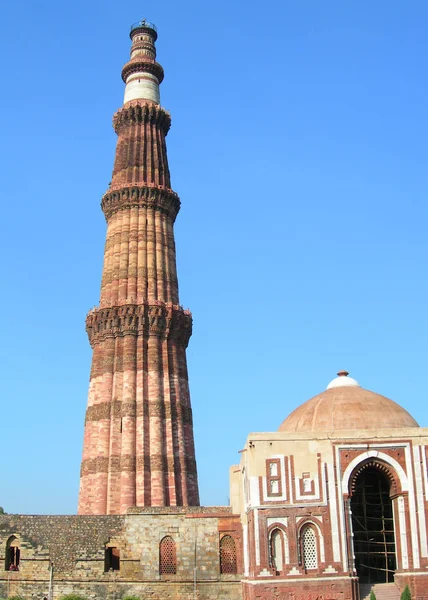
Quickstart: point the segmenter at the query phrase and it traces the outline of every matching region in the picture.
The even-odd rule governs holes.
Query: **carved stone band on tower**
[[[163,78],[163,69],[156,61],[156,27],[144,19],[131,27],[131,58],[121,71],[126,87],[123,107],[114,115],[113,124],[118,137],[112,181],[101,202],[107,225],[100,303],[87,315],[86,326],[93,354],[85,429],[78,514],[123,514],[131,506],[198,506],[199,498],[186,358],[186,350],[192,329],[192,314],[180,306],[179,301],[173,226],[181,202],[171,187],[165,139],[170,126],[170,116],[160,105],[159,85]]]

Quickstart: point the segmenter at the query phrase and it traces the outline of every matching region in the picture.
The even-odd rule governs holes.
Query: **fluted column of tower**
[[[170,126],[170,115],[160,106],[159,85],[163,79],[163,69],[156,61],[155,43],[157,35],[155,26],[144,20],[131,27],[131,57],[121,73],[126,86],[123,107],[114,115],[113,124],[118,137],[112,181],[101,202],[107,225],[100,304],[87,315],[86,326],[93,354],[85,427],[78,514],[123,514],[130,506],[193,506],[199,503],[192,420],[186,360],[186,349],[192,330],[192,315],[179,305],[173,225],[180,206],[179,198],[171,188],[165,140]]]

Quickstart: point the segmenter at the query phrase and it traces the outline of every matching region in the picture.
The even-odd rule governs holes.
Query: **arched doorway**
[[[355,566],[361,583],[380,583],[393,582],[396,565],[396,557],[392,500],[390,496],[391,482],[385,473],[375,466],[369,464],[358,472],[352,486],[351,504]]]

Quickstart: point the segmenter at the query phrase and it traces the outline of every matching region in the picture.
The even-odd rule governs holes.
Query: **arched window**
[[[302,529],[301,536],[301,541],[303,560],[303,565],[306,570],[315,569],[318,567],[317,541],[315,532],[312,526],[307,525]]]
[[[270,565],[276,572],[278,575],[283,570],[285,557],[284,546],[284,535],[282,531],[278,528],[272,530],[270,537]]]
[[[230,535],[226,535],[221,538],[220,543],[220,574],[237,574],[237,564],[236,547],[234,539]]]
[[[5,562],[5,570],[10,571],[19,571],[20,555],[20,551],[19,542],[16,536],[11,536],[8,540],[6,545]]]
[[[161,541],[159,547],[159,572],[161,575],[168,574],[176,574],[177,569],[176,550],[176,546],[174,540],[169,536],[165,536]]]

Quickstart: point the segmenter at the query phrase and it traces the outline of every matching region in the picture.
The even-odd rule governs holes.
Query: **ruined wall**
[[[240,572],[242,563],[242,555],[239,517],[231,514],[228,508],[157,508],[135,509],[135,514],[116,516],[29,516],[4,515],[0,517],[0,598],[18,594],[28,598],[42,598],[48,594],[50,563],[54,565],[53,599],[65,593],[77,592],[94,600],[100,598],[118,600],[128,593],[142,597],[177,599],[190,598],[236,600],[241,598]],[[238,574],[220,574],[219,540],[226,534],[236,539]],[[176,573],[160,574],[160,542],[167,535],[174,540],[176,552]],[[7,542],[13,534],[19,540],[20,558],[18,571],[5,571]],[[116,547],[120,553],[120,569],[106,572],[105,557],[106,545]]]

